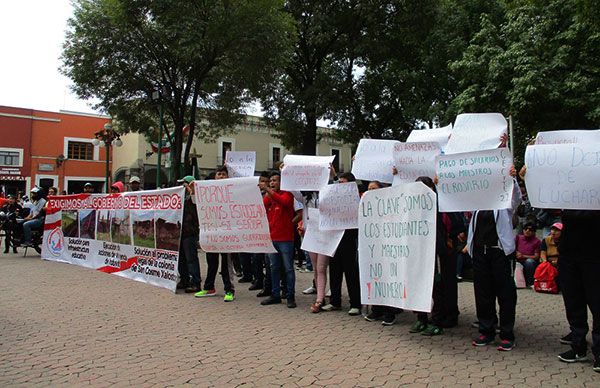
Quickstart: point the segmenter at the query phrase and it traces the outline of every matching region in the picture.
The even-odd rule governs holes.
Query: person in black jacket
[[[8,217],[13,214],[19,217],[22,210],[22,205],[18,204],[15,197],[11,195],[8,196],[8,202],[0,210],[2,212]],[[6,222],[3,227],[6,233],[5,246],[4,254],[9,253],[9,249],[11,244],[14,224],[11,222]],[[17,248],[13,245],[13,253],[17,253]]]
[[[186,176],[177,182],[182,183],[186,189],[184,204],[182,230],[179,257],[178,268],[180,276],[180,282],[177,288],[184,288],[186,293],[195,293],[201,290],[201,279],[198,255],[199,223],[194,194],[193,176]]]

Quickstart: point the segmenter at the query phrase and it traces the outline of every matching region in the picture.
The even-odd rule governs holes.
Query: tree
[[[77,0],[74,15],[70,20],[63,55],[63,72],[74,81],[74,91],[82,98],[98,98],[98,107],[115,117],[120,130],[142,132],[156,122],[159,104],[149,98],[154,90],[161,91],[161,102],[172,128],[173,161],[176,180],[180,175],[179,166],[182,153],[188,170],[190,146],[194,135],[210,140],[224,128],[229,127],[242,118],[239,114],[252,100],[252,95],[268,87],[276,70],[284,65],[293,37],[293,24],[283,9],[283,0],[212,0],[196,1],[174,0]],[[183,128],[187,123],[190,129],[187,139],[183,139]]]

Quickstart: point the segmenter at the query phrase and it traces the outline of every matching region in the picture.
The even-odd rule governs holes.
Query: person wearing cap
[[[543,239],[541,243],[540,252],[540,262],[549,262],[555,267],[559,266],[558,265],[559,254],[558,247],[563,227],[563,224],[559,222],[555,222],[551,227],[550,234]]]
[[[523,228],[523,233],[515,236],[516,256],[517,261],[523,265],[524,274],[527,286],[533,285],[535,269],[536,269],[539,263],[541,242],[536,236],[536,224],[528,221]]]
[[[137,176],[132,176],[129,181],[130,189],[132,191],[139,191],[141,190],[140,185],[141,182],[139,177]]]
[[[14,195],[8,195],[6,204],[0,208],[0,211],[7,215],[11,214],[15,214],[18,218],[22,209],[22,205],[18,204]],[[15,225],[12,223],[5,223],[3,226],[6,235],[5,244],[5,248],[4,252],[5,254],[9,253],[9,249],[11,244],[12,239],[12,235],[14,226],[12,228],[10,224]],[[17,253],[17,249],[16,246],[13,246],[13,253]]]
[[[41,194],[41,189],[38,187],[34,187],[31,191],[31,199],[33,206],[28,216],[24,218],[23,229],[23,247],[29,247],[33,246],[31,240],[32,236],[31,230],[41,228],[43,225],[44,216],[45,216],[44,210],[46,203],[46,201]]]
[[[125,191],[125,187],[123,183],[119,181],[116,182],[110,186],[110,193],[112,194],[121,193]]]
[[[180,277],[180,283],[176,286],[180,289],[184,289],[186,293],[195,293],[201,291],[201,279],[198,255],[199,224],[194,192],[194,176],[186,176],[177,182],[182,183],[186,190],[185,195],[183,213],[183,219],[179,254],[178,269]],[[139,188],[139,178],[138,180],[138,190]]]
[[[94,192],[94,188],[92,184],[90,182],[86,182],[84,186],[83,191],[84,194],[92,194]]]

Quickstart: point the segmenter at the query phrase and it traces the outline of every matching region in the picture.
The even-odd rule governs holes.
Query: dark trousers
[[[372,305],[371,308],[371,312],[376,315],[383,316],[385,320],[390,320],[394,318],[396,314],[402,311],[401,309],[389,306],[377,305]]]
[[[586,335],[589,329],[587,309],[588,305],[593,317],[592,338],[592,352],[596,358],[600,357],[600,260],[575,258],[561,255],[558,261],[558,265],[563,298],[567,317],[571,330],[573,350],[578,354],[587,353]]]
[[[330,304],[340,308],[342,304],[341,297],[342,279],[345,275],[347,289],[350,301],[351,308],[361,308],[359,270],[357,249],[358,229],[349,229],[345,231],[334,257],[330,260],[329,265],[330,287],[331,293]]]
[[[453,253],[448,256],[436,258],[436,273],[434,281],[432,294],[433,304],[431,312],[431,322],[437,326],[445,328],[453,327],[457,325],[458,317],[459,313],[457,301],[458,297],[457,282],[455,274],[456,264],[456,257]],[[418,320],[424,323],[429,322],[427,313],[419,312],[417,315]]]
[[[211,290],[215,289],[215,280],[219,267],[219,253],[210,253],[206,253],[207,264],[208,265],[204,288],[206,290]],[[232,282],[233,275],[232,274],[232,264],[228,253],[221,253],[221,275],[225,292],[235,292],[234,286]]]
[[[248,280],[252,281],[254,278],[252,263],[252,254],[250,253],[239,253],[238,255],[240,262],[242,270],[242,277],[244,280]]]
[[[189,236],[187,237],[182,237],[179,253],[178,269],[179,271],[181,282],[186,285],[189,285],[200,288],[201,284],[201,280],[198,255],[197,247],[198,241],[198,236]]]
[[[251,263],[253,275],[255,280],[255,284],[260,288],[262,288],[266,285],[265,276],[266,255],[261,253],[254,253],[251,257]],[[270,264],[267,268],[267,273],[269,288],[264,287],[269,290],[270,290]]]
[[[513,275],[514,254],[507,257],[502,250],[497,248],[479,248],[475,247],[473,257],[474,285],[477,318],[479,322],[479,333],[488,336],[495,337],[495,327],[497,322],[496,307],[496,299],[498,300],[499,308],[500,339],[514,341],[514,329],[517,295]]]
[[[6,235],[5,242],[5,248],[4,253],[8,253],[10,248],[12,244],[13,234],[13,230],[10,228],[6,228],[5,231],[5,237]],[[17,254],[17,250],[16,246],[13,245],[13,252]]]

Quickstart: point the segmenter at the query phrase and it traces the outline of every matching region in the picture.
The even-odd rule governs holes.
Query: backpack
[[[538,265],[535,271],[534,276],[534,288],[535,292],[557,294],[558,292],[558,288],[555,279],[557,277],[558,273],[557,269],[550,263],[546,261]]]

